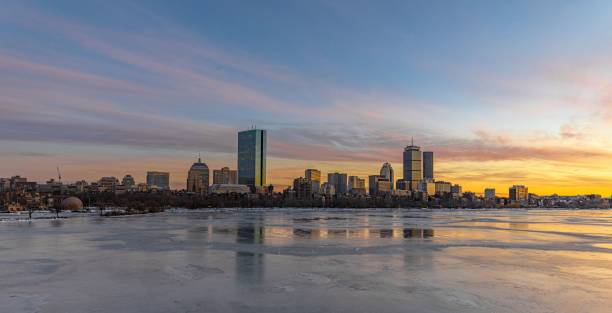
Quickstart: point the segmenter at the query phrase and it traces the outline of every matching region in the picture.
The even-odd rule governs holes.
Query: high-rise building
[[[201,194],[207,194],[209,187],[209,169],[207,165],[201,161],[201,158],[198,158],[197,162],[193,163],[191,167],[188,172],[187,183],[187,191],[196,193]]]
[[[522,185],[515,185],[509,188],[509,200],[511,204],[513,204],[526,205],[528,201],[528,189],[526,186]]]
[[[488,200],[494,200],[496,197],[496,190],[493,188],[486,188],[484,191],[484,198]]]
[[[412,143],[411,145],[406,147],[403,154],[403,170],[404,180],[409,181],[411,190],[416,190],[419,183],[422,179],[422,169],[421,154],[420,147],[416,146]]]
[[[147,185],[151,188],[165,189],[169,189],[169,173],[167,172],[152,171],[148,171],[146,181],[147,181]]]
[[[213,170],[213,184],[237,184],[237,171],[233,170],[232,169],[231,171],[229,167],[224,167],[219,170]]]
[[[296,198],[299,199],[310,199],[312,196],[312,183],[310,179],[301,177],[299,178],[294,179],[293,185],[293,189],[295,193]]]
[[[362,194],[366,194],[366,190],[365,179],[360,178],[356,176],[349,176],[348,179],[348,192],[354,195]]]
[[[312,185],[311,189],[313,193],[319,193],[321,188],[321,173],[319,170],[315,169],[306,169],[305,172],[305,178],[310,180]]]
[[[393,190],[394,180],[394,171],[390,163],[384,163],[380,171],[380,176],[385,179],[389,181],[391,186],[391,190]]]
[[[128,188],[135,186],[135,181],[133,177],[129,174],[128,174],[124,176],[122,180],[122,185],[123,185]]]
[[[425,151],[422,153],[423,169],[423,178],[425,179],[429,179],[433,180],[434,178],[434,156],[433,152],[429,151]]]
[[[267,139],[266,130],[258,129],[251,129],[253,130],[242,131],[238,133],[238,157],[237,161],[238,165],[238,183],[253,187],[258,186],[262,186],[266,184],[266,151]]]
[[[435,181],[435,193],[439,195],[443,195],[449,193],[451,193],[452,188],[452,184],[449,182],[439,181]]]
[[[346,194],[347,192],[347,188],[348,184],[347,179],[347,174],[345,173],[339,173],[335,172],[337,173],[328,173],[328,183],[330,183],[334,185],[336,194]]]

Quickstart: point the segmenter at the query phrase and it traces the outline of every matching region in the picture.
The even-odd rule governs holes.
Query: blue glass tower
[[[256,129],[238,132],[238,157],[237,161],[238,175],[238,183],[250,186],[262,186],[266,184],[266,145],[267,141],[266,136],[266,130]]]

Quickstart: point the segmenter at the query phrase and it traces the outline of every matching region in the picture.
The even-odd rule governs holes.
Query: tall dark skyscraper
[[[335,188],[335,193],[338,194],[345,194],[347,193],[348,181],[347,179],[348,177],[346,173],[328,173],[328,183],[332,184]]]
[[[434,156],[433,152],[428,151],[424,151],[422,155],[423,159],[423,178],[426,179],[434,179]]]
[[[422,178],[422,164],[420,147],[416,146],[411,142],[411,145],[406,147],[403,153],[403,175],[404,180],[409,182],[411,190],[416,190],[419,182]]]
[[[250,186],[262,186],[266,184],[266,155],[267,135],[266,130],[258,129],[251,129],[253,130],[242,131],[238,133],[238,156],[237,160],[238,176],[238,183]]]

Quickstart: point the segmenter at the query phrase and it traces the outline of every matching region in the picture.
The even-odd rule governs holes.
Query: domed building
[[[61,202],[61,206],[62,210],[78,211],[83,209],[83,203],[79,198],[75,197],[69,197],[65,199]]]
[[[188,173],[187,184],[187,191],[202,194],[208,193],[209,183],[209,169],[207,165],[201,161],[200,156],[195,164],[192,165]]]

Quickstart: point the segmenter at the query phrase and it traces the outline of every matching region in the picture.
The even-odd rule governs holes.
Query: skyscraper
[[[366,194],[365,179],[360,178],[356,176],[349,176],[348,179],[348,192],[354,195],[358,194],[362,194],[364,195]]]
[[[148,171],[146,180],[149,187],[155,187],[161,189],[169,189],[169,173],[167,172],[152,171]]]
[[[428,151],[424,151],[422,155],[423,161],[423,178],[425,179],[429,179],[433,180],[434,178],[434,156],[433,152]]]
[[[495,200],[496,196],[496,190],[493,188],[485,188],[484,193],[484,195],[485,199],[490,200]]]
[[[390,163],[384,163],[380,171],[380,176],[384,179],[388,180],[389,181],[391,185],[390,189],[393,190],[394,180],[394,171]]]
[[[416,146],[411,142],[411,145],[406,147],[403,154],[403,175],[404,180],[410,182],[410,190],[416,190],[419,182],[422,178],[422,169],[421,154],[420,147]]]
[[[218,170],[213,170],[213,184],[237,184],[237,171],[233,170],[230,170],[229,167],[223,167],[222,169]]]
[[[238,133],[238,183],[254,187],[257,186],[262,186],[266,184],[266,145],[267,141],[266,130],[258,129],[251,129],[253,130],[242,131]]]
[[[193,164],[188,172],[187,185],[187,191],[202,194],[207,194],[209,185],[209,168],[205,163],[201,162],[201,158],[198,158],[197,162]]]
[[[511,204],[513,204],[526,205],[528,201],[528,189],[526,186],[522,185],[515,185],[509,188],[509,200]]]
[[[305,178],[310,180],[312,185],[311,190],[314,193],[318,193],[320,192],[321,180],[321,173],[319,170],[315,169],[306,169],[305,172]]]
[[[334,185],[336,194],[346,194],[347,192],[347,188],[348,184],[347,179],[347,174],[345,173],[339,173],[335,172],[337,173],[328,173],[328,183],[330,183]]]

